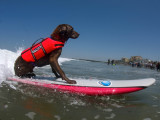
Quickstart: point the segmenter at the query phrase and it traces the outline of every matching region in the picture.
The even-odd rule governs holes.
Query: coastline
[[[108,61],[102,61],[89,59],[73,58],[73,59],[85,61],[91,62],[95,62],[104,63],[108,65],[125,65],[133,67],[142,68],[150,69],[153,70],[157,70],[158,73],[160,70],[160,62],[156,61],[148,60],[149,59],[144,59],[140,56],[132,56],[130,59],[124,58],[123,58],[120,60],[111,60],[111,62],[109,58]],[[136,58],[137,57],[137,59],[132,59],[135,58]]]
[[[82,59],[72,58],[78,60],[93,62],[97,62],[106,63],[108,62],[102,61],[95,60],[87,59]]]

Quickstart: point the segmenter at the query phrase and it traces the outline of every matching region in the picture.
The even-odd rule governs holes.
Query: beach
[[[78,95],[66,93],[63,93],[48,89],[44,88],[7,81],[7,77],[11,77],[14,76],[14,69],[13,71],[14,62],[18,55],[20,55],[21,50],[14,52],[8,50],[0,49],[0,54],[2,57],[0,60],[0,120],[76,120],[129,120],[159,120],[160,116],[160,97],[159,93],[160,89],[160,73],[155,70],[148,69],[142,68],[139,69],[135,67],[120,65],[116,65],[112,66],[102,62],[95,62],[65,58],[60,58],[59,62],[62,68],[65,72],[68,77],[72,79],[77,79],[94,80],[92,79],[101,80],[113,79],[116,80],[127,80],[147,78],[155,78],[156,80],[155,84],[143,90],[136,92],[128,94],[119,95],[111,96],[94,96]],[[51,72],[50,66],[46,66],[41,68],[35,68],[34,70],[37,76],[54,77],[54,76]]]

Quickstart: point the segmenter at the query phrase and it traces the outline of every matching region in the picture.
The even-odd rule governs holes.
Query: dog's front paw
[[[66,82],[70,84],[76,84],[76,81],[74,80],[67,80]]]

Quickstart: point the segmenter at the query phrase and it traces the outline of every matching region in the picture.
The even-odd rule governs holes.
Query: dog
[[[62,50],[62,48],[58,48],[54,50],[47,54],[43,57],[38,60],[37,60],[34,62],[29,62],[25,61],[22,57],[22,53],[16,60],[14,66],[15,75],[17,75],[19,77],[27,77],[29,78],[34,77],[36,76],[33,71],[33,70],[37,65],[37,67],[41,67],[46,65],[50,65],[52,69],[52,71],[55,75],[58,78],[62,78],[63,81],[64,79],[67,83],[72,84],[76,84],[76,82],[75,80],[71,80],[68,78],[67,78],[65,74],[61,68],[58,62],[58,58],[60,57]],[[55,41],[61,42],[65,43],[70,38],[75,39],[79,37],[79,33],[75,31],[71,25],[65,24],[61,24],[54,30],[50,37],[52,39]]]

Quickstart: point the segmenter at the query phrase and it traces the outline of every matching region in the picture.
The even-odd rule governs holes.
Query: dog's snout
[[[80,34],[75,31],[73,31],[70,38],[74,39],[78,38]]]

